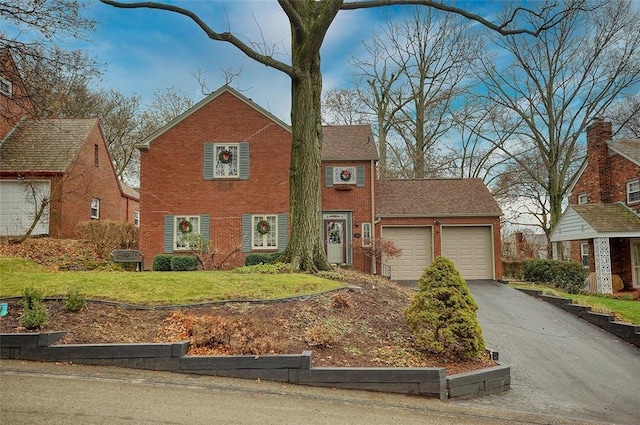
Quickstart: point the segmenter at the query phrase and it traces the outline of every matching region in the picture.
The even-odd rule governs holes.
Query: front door
[[[633,282],[633,287],[640,288],[640,241],[631,241],[632,266],[633,270],[632,274]]]
[[[345,263],[345,244],[344,237],[346,221],[344,220],[324,220],[324,233],[325,245],[328,261],[331,264],[341,264]]]

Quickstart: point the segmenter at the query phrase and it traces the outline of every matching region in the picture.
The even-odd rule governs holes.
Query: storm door
[[[345,263],[345,228],[346,220],[324,220],[324,233],[325,246],[328,260],[330,264],[341,264]]]

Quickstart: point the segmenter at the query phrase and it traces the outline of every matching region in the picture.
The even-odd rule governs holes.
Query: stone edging
[[[0,358],[37,361],[68,362],[77,364],[110,366],[251,379],[258,379],[304,385],[422,395],[439,398],[443,400],[455,398],[470,398],[504,391],[510,388],[510,366],[500,365],[482,370],[447,376],[445,368],[311,368],[312,351],[304,351],[301,355],[231,356],[187,356],[189,342],[141,344],[68,344],[52,345],[66,334],[65,331],[44,333],[10,333],[0,334]],[[495,360],[498,353],[492,352]]]
[[[638,325],[624,323],[615,321],[615,317],[611,314],[607,314],[592,312],[590,306],[574,304],[572,299],[548,295],[543,295],[542,290],[522,288],[515,288],[520,291],[550,303],[591,323],[640,348],[640,326]]]

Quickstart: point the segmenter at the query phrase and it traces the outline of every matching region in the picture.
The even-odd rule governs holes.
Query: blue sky
[[[91,2],[87,13],[98,22],[97,29],[89,41],[70,43],[67,47],[85,49],[105,66],[106,71],[98,86],[108,89],[115,89],[126,95],[140,94],[145,102],[150,101],[155,90],[171,87],[179,89],[196,101],[203,97],[196,75],[201,73],[211,91],[225,83],[221,69],[226,68],[243,71],[232,86],[285,121],[290,122],[290,79],[285,74],[252,61],[228,43],[210,40],[196,24],[186,17],[164,11],[144,9],[119,9],[96,2]],[[207,1],[185,0],[176,3],[195,12],[217,32],[230,31],[247,42],[261,42],[263,37],[267,46],[275,46],[275,58],[290,64],[288,52],[290,43],[288,20],[275,0],[249,1]],[[383,20],[382,16],[391,11],[341,11],[327,34],[322,50],[324,90],[343,85],[351,76],[349,61],[352,54],[361,47],[361,41],[369,37],[374,26]]]

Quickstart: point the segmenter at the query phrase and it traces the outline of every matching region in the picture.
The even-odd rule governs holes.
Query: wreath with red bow
[[[225,149],[219,153],[219,161],[224,164],[227,164],[231,162],[233,157],[232,153],[228,150]]]
[[[193,230],[193,226],[191,222],[185,219],[179,223],[179,228],[182,233],[191,233]]]
[[[257,229],[258,233],[263,234],[263,235],[269,233],[270,229],[270,224],[265,220],[261,220],[257,223],[256,227],[256,231]]]
[[[340,179],[343,181],[350,181],[351,179],[351,171],[347,169],[343,169],[340,173]]]

